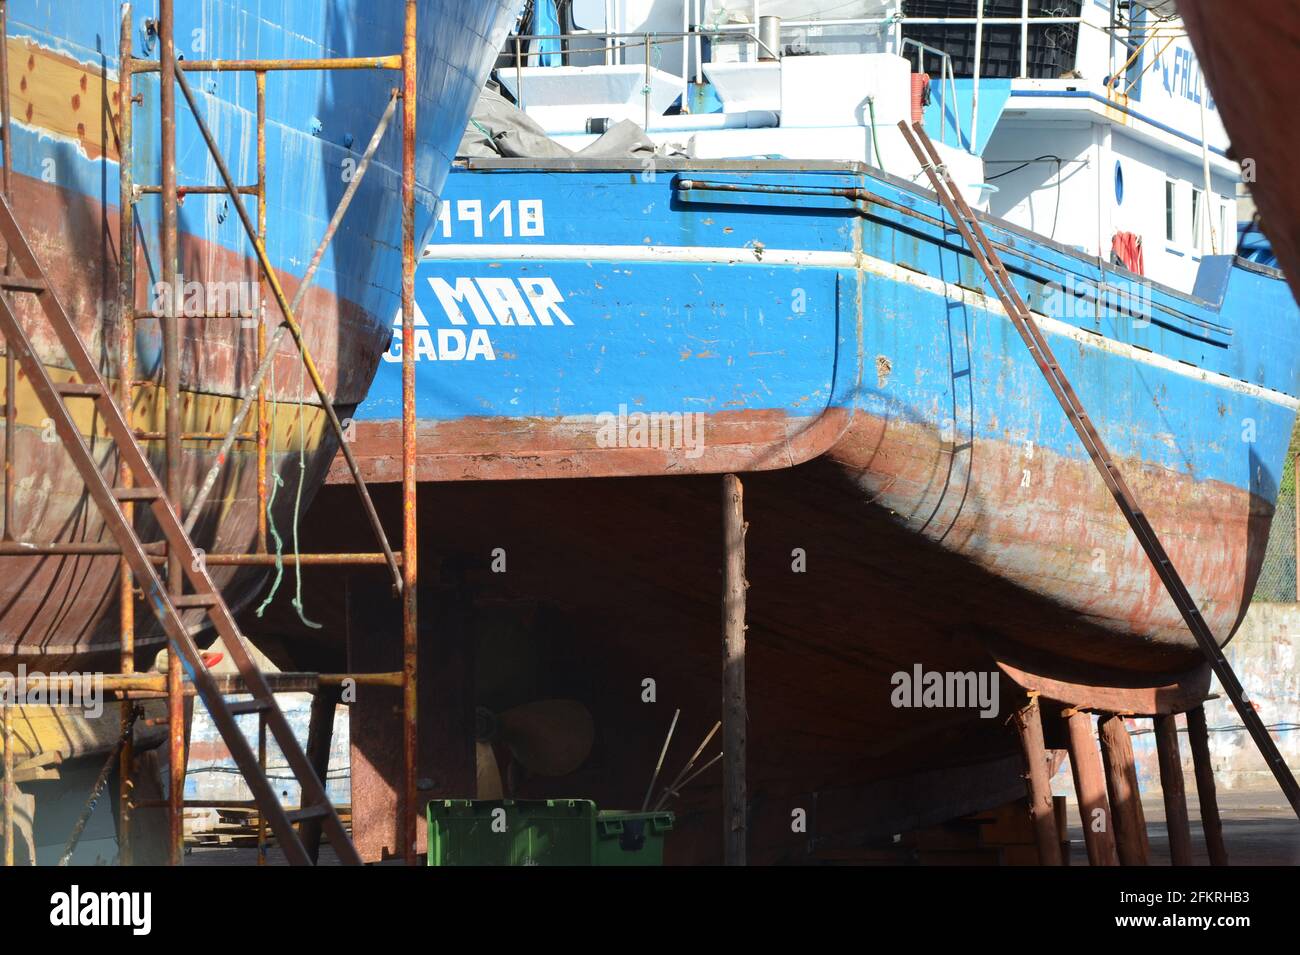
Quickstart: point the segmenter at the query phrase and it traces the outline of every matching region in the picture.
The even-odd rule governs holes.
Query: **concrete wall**
[[[1254,603],[1225,653],[1289,766],[1300,772],[1300,672],[1295,668],[1300,649],[1300,604]],[[1210,690],[1219,697],[1205,704],[1216,787],[1220,790],[1277,790],[1277,785],[1216,679]],[[1143,793],[1159,793],[1160,787],[1156,750],[1150,720],[1129,720]],[[1191,753],[1185,734],[1185,722],[1179,718],[1182,759],[1189,799],[1196,798]],[[1053,779],[1053,791],[1062,796],[1073,793],[1068,764]]]

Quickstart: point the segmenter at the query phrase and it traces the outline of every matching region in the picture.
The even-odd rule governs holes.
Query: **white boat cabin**
[[[859,161],[920,183],[923,174],[897,128],[898,121],[921,117],[969,203],[1050,239],[1111,260],[1180,290],[1191,291],[1202,256],[1236,251],[1238,186],[1253,164],[1230,160],[1227,137],[1189,41],[1167,0],[532,0],[495,73],[504,91],[555,139],[576,151],[619,120],[637,121],[657,144],[696,158],[771,158]]]

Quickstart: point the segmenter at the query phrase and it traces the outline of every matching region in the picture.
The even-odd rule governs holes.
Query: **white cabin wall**
[[[1096,206],[1098,187],[1095,131],[1093,124],[1061,122],[1019,125],[1005,119],[996,129],[984,151],[986,177],[991,178],[1014,168],[1018,163],[1050,153],[1061,158],[1059,209],[1058,213],[1058,169],[1055,161],[1036,162],[991,182],[999,190],[988,197],[991,213],[1062,244],[1097,253],[1099,223]]]
[[[1202,256],[1211,253],[1210,236],[1204,232],[1199,248],[1193,245],[1190,208],[1193,188],[1204,190],[1204,172],[1201,165],[1171,155],[1133,136],[1117,127],[1112,136],[1111,182],[1108,207],[1115,228],[1142,235],[1147,275],[1165,284],[1188,291],[1193,287]],[[1228,176],[1212,173],[1211,207],[1219,254],[1232,254],[1236,249],[1235,182]],[[1167,239],[1165,185],[1167,180],[1175,182],[1175,238]],[[1123,204],[1116,203],[1113,186],[1113,167],[1116,160],[1124,165],[1125,197]]]
[[[692,25],[696,22],[698,0],[611,0],[612,16],[606,17],[606,0],[582,0],[574,9],[574,21],[584,29],[600,32],[637,33],[680,33],[684,31],[684,3]],[[683,42],[666,40],[653,44],[651,62],[658,69],[677,75],[682,73]],[[622,45],[620,63],[645,65],[644,42],[634,39],[619,41]],[[604,63],[605,53],[592,53],[580,58],[571,58],[572,65],[595,65]],[[571,49],[601,47],[606,41],[577,38],[571,44]],[[689,53],[691,70],[695,65],[693,49]]]
[[[999,189],[988,199],[992,213],[1063,244],[1109,259],[1114,233],[1124,230],[1142,236],[1146,275],[1185,292],[1193,289],[1201,258],[1211,252],[1210,235],[1203,230],[1199,246],[1194,245],[1191,218],[1192,189],[1205,190],[1202,165],[1155,146],[1119,126],[1107,123],[1036,122],[1031,125],[1004,119],[994,133],[984,154],[987,174],[990,178],[1017,165],[1003,160],[1028,160],[1050,152],[1063,159],[1059,215],[1057,209],[1057,168],[1055,162],[1043,161],[992,181]],[[1217,171],[1212,172],[1210,205],[1219,254],[1231,254],[1236,248],[1235,180]],[[1175,239],[1166,239],[1165,180],[1175,181]],[[1116,162],[1123,168],[1124,198],[1118,201],[1115,186]]]

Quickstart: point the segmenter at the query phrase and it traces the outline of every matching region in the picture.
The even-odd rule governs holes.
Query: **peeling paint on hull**
[[[44,0],[12,0],[7,7],[10,80],[13,91],[14,212],[90,351],[101,356],[106,377],[117,380],[118,311],[119,88],[116,51],[121,7],[114,3],[80,3],[77,17]],[[392,92],[392,74],[380,71],[272,73],[267,82],[268,255],[291,298]],[[400,136],[390,129],[298,315],[327,389],[343,417],[362,399],[390,335],[388,324],[400,298]],[[116,558],[3,556],[0,564],[0,672],[25,662],[30,669],[117,668]],[[272,15],[248,0],[198,0],[177,5],[175,29],[187,55],[218,59],[370,56],[400,52],[403,17],[389,5],[347,0],[326,4],[285,0]],[[512,1],[420,0],[421,30],[416,181],[435,196],[440,189],[470,106],[514,15]],[[42,414],[20,373],[17,409],[14,538],[37,543],[111,542],[58,442],[49,442]],[[184,317],[180,321],[182,431],[223,433],[256,368],[256,324],[229,318]],[[192,195],[182,201],[179,216],[180,273],[207,290],[233,283],[257,285],[258,268],[228,197]],[[256,180],[256,96],[252,74],[220,73],[193,82],[199,103],[237,182]],[[247,552],[255,536],[258,505],[255,453],[243,444],[230,455],[194,537],[207,552]],[[320,485],[336,447],[312,398],[300,415],[297,406],[273,405],[271,472],[292,492],[302,474],[305,505]],[[157,74],[136,77],[134,181],[139,186],[159,183]],[[160,204],[156,195],[139,196],[136,306],[147,310],[157,298]],[[177,174],[180,186],[213,185],[218,176],[184,104],[178,110]],[[66,377],[67,362],[36,306],[17,296],[18,313],[53,377]],[[288,338],[274,362],[271,396],[294,401],[312,392]],[[160,381],[161,336],[157,323],[144,320],[135,328],[136,376]],[[213,575],[235,607],[249,601],[266,574],[254,569],[219,568]],[[182,482],[190,495],[214,460],[216,442],[185,442]],[[136,424],[152,432],[163,431],[157,384],[137,394]],[[86,408],[76,407],[79,424],[108,475],[117,463]],[[163,642],[156,623],[139,616],[137,666],[146,667]],[[137,3],[130,31],[136,57],[157,57],[143,22],[154,13]],[[283,530],[292,518],[293,493],[278,494],[272,518]],[[161,469],[162,441],[147,441],[153,465]],[[417,211],[417,231],[430,218],[427,201]],[[139,531],[150,540],[149,517],[141,514]]]

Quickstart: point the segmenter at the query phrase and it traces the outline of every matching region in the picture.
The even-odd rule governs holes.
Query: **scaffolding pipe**
[[[118,398],[124,419],[130,427],[133,420],[132,381],[134,377],[135,256],[136,242],[133,196],[133,72],[131,7],[130,3],[122,5],[119,44],[119,127],[118,134],[120,177],[119,207],[118,366]],[[119,707],[123,742],[119,752],[118,855],[120,865],[129,866],[133,858],[131,842],[131,790],[134,765],[133,729],[135,718],[135,705],[124,699]],[[120,645],[119,666],[122,676],[129,676],[135,670],[134,655],[135,618],[134,579],[129,562],[124,556],[119,560],[118,595]],[[119,487],[128,488],[134,484],[131,468],[124,460],[119,462]],[[123,512],[127,522],[133,522],[135,505],[123,501]]]
[[[398,831],[402,833],[407,865],[417,864],[417,800],[418,722],[417,693],[418,635],[417,598],[417,478],[414,337],[416,247],[415,230],[416,183],[415,178],[418,94],[417,31],[417,0],[406,0],[403,66],[402,208],[402,286],[403,344],[402,363],[403,403],[403,554],[401,595],[403,603],[403,747],[404,757],[403,814]]]
[[[68,866],[87,824],[96,808],[114,765],[118,761],[121,751],[132,735],[135,718],[139,711],[132,706],[132,715],[123,727],[116,744],[103,764],[71,833],[58,862],[59,866],[64,867]]]
[[[265,384],[259,380],[255,385],[257,413],[257,459],[256,466],[258,487],[257,552],[264,554],[268,551],[268,449],[270,434],[267,399]],[[266,217],[268,198],[266,167],[266,71],[256,71],[255,76],[257,123],[257,169],[258,233],[260,241],[267,242]],[[258,313],[255,333],[256,351],[259,372],[267,360],[268,348],[266,336],[266,282],[260,270],[258,276]],[[236,418],[247,416],[244,399]],[[232,420],[231,433],[243,430],[242,419],[237,427]],[[219,455],[219,461],[228,454],[227,442],[223,442],[223,450]],[[191,515],[199,513],[196,506]]]
[[[167,496],[178,506],[182,498],[180,395],[180,327],[176,309],[179,242],[175,115],[174,0],[160,0],[159,10],[161,135],[160,144],[162,214],[160,244],[162,251],[162,278],[166,291],[162,325],[165,408],[165,485]],[[183,796],[185,765],[184,719],[180,647],[173,642],[168,658],[169,864],[180,865],[183,859]],[[184,581],[180,555],[169,546],[166,579],[168,592],[173,599],[183,593]]]
[[[7,868],[15,865],[14,840],[14,804],[16,797],[16,788],[13,780],[15,764],[12,706],[6,701],[0,705],[0,731],[3,743],[3,781],[0,799],[3,803],[2,812],[2,831],[0,835],[3,839],[4,852],[3,863]]]
[[[289,326],[282,322],[268,345],[259,343],[260,362],[248,390],[242,399],[215,459],[216,463],[207,472],[185,520],[185,531],[190,533],[218,480],[223,464],[243,430],[249,413],[256,401],[259,406],[259,472],[260,484],[265,494],[265,436],[261,433],[265,410],[264,384]],[[295,316],[300,310],[326,252],[336,234],[356,194],[395,111],[397,95],[395,91],[317,247],[289,308]],[[259,204],[258,226],[259,244],[265,244],[264,201]],[[259,176],[265,177],[263,135],[259,136]],[[259,538],[265,542],[265,517],[259,521]],[[259,101],[259,119],[264,121],[264,95]],[[263,334],[264,324],[259,322],[259,332]],[[260,510],[264,516],[264,505]]]
[[[285,321],[294,337],[306,370],[339,443],[371,526],[388,559],[390,570],[393,574],[396,588],[401,591],[402,578],[359,467],[347,441],[345,432],[327,392],[325,384],[307,346],[304,333],[297,320],[262,242],[258,239],[256,229],[243,202],[238,195],[229,169],[206,122],[199,111],[197,102],[186,78],[184,68],[175,68],[174,74],[215,165],[231,196],[231,201],[254,248],[265,279],[271,288]],[[173,57],[173,67],[180,67]]]
[[[17,375],[16,365],[6,346],[5,377],[5,404],[4,408],[5,428],[3,521],[2,538],[11,541],[14,513],[14,451],[17,425],[16,406]],[[12,205],[11,179],[12,159],[10,97],[8,72],[7,23],[7,2],[0,0],[0,133],[3,137],[3,189],[6,200]],[[4,272],[7,278],[12,270],[12,253],[7,249]]]

